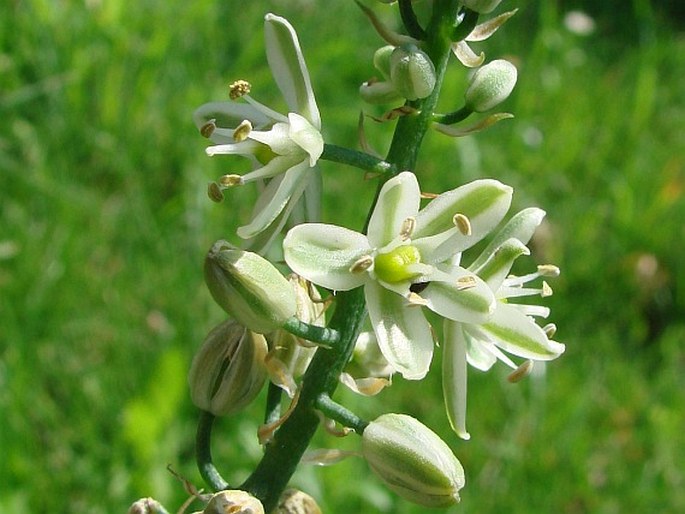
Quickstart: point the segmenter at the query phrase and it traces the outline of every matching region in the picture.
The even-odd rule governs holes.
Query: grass
[[[199,484],[192,454],[196,413],[186,392],[185,375],[194,351],[221,314],[203,287],[200,262],[213,240],[229,236],[249,214],[252,196],[233,194],[222,207],[205,200],[205,183],[235,166],[236,160],[204,157],[204,143],[189,121],[193,108],[207,100],[223,98],[227,81],[249,77],[257,97],[271,105],[280,105],[263,56],[261,17],[267,8],[288,16],[299,31],[322,112],[328,141],[355,146],[358,84],[373,74],[368,57],[380,43],[351,1],[326,10],[313,3],[275,1],[234,10],[230,3],[124,2],[50,2],[36,0],[3,3],[0,14],[0,308],[0,511],[123,512],[135,498],[151,495],[175,510],[186,495],[166,465]],[[424,189],[437,192],[476,177],[494,176],[516,187],[515,207],[538,205],[548,211],[548,223],[535,243],[535,256],[563,268],[550,303],[568,354],[522,385],[510,386],[502,371],[470,374],[469,427],[474,439],[464,444],[450,433],[443,412],[438,372],[419,384],[398,381],[377,400],[363,400],[341,391],[341,399],[368,419],[390,410],[417,415],[446,438],[466,467],[468,484],[461,505],[449,512],[681,512],[685,507],[685,438],[682,427],[685,408],[684,191],[685,185],[685,81],[678,56],[685,52],[683,34],[668,31],[654,15],[645,35],[627,43],[597,33],[585,39],[566,32],[552,3],[521,2],[523,9],[484,49],[490,59],[510,54],[520,66],[520,83],[505,107],[517,116],[476,137],[457,141],[429,134],[418,168]],[[316,496],[325,512],[423,512],[389,494],[357,458],[330,468],[303,467],[295,481]],[[241,418],[222,420],[214,451],[232,481],[242,480],[260,455],[254,434],[262,413],[256,403]],[[361,173],[324,162],[328,220],[360,227],[374,187],[360,194]],[[444,109],[458,108],[464,75],[455,69],[445,85]],[[369,124],[368,136],[381,151],[387,143],[391,127]],[[317,446],[357,448],[358,441],[317,437]],[[321,27],[337,27],[345,37],[331,39]]]

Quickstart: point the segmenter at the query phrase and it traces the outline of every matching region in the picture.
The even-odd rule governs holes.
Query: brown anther
[[[403,242],[410,238],[416,226],[416,221],[415,217],[410,216],[405,219],[402,224],[400,231],[400,238]]]
[[[199,130],[202,136],[206,138],[210,138],[213,133],[216,129],[217,128],[215,119],[210,119],[212,120],[207,121]]]
[[[508,375],[507,380],[512,383],[518,382],[530,374],[534,366],[534,362],[532,360],[528,360],[523,363],[515,370],[512,373]]]
[[[241,176],[236,174],[228,174],[223,176],[219,180],[219,185],[225,188],[232,187],[238,185],[243,185],[243,180]]]
[[[460,213],[458,213],[453,216],[453,223],[462,235],[468,236],[472,236],[472,229],[470,221],[468,217]]]
[[[229,85],[229,97],[231,100],[235,100],[245,95],[250,93],[251,89],[250,83],[244,80],[237,80]]]
[[[236,142],[240,142],[246,140],[252,130],[252,125],[249,120],[243,120],[238,127],[234,130],[233,134],[233,138]]]
[[[224,195],[222,191],[221,186],[216,182],[210,182],[207,189],[208,197],[213,201],[217,203],[221,203],[224,199]]]
[[[361,273],[369,269],[373,265],[374,259],[369,255],[364,255],[357,260],[350,268],[349,271],[354,274]]]

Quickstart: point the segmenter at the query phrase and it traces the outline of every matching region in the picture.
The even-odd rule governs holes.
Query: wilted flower
[[[364,430],[362,437],[362,454],[376,475],[391,489],[405,499],[426,507],[447,507],[459,501],[458,491],[465,486],[465,480],[463,467],[446,443],[436,434],[427,427],[412,417],[400,414],[385,414],[370,423]]]
[[[404,172],[385,182],[370,220],[367,236],[339,226],[320,224],[302,224],[290,230],[283,243],[285,260],[296,273],[323,287],[334,290],[347,290],[363,286],[370,319],[382,353],[391,365],[408,379],[421,379],[427,372],[433,354],[433,340],[429,324],[419,306],[425,306],[447,319],[476,323],[487,322],[495,306],[494,295],[488,286],[474,274],[458,266],[446,266],[442,263],[481,240],[502,218],[510,205],[512,189],[494,180],[479,180],[440,195],[419,212],[420,192],[416,177],[411,172]]]
[[[564,345],[552,340],[554,329],[552,325],[541,329],[531,317],[548,317],[549,309],[543,306],[510,303],[511,299],[524,296],[548,296],[552,292],[544,281],[541,288],[523,287],[537,278],[557,275],[560,271],[554,266],[538,266],[537,272],[519,277],[507,276],[516,258],[530,253],[525,245],[545,215],[544,211],[536,208],[522,210],[497,233],[484,251],[467,269],[476,274],[488,284],[497,299],[495,310],[491,318],[483,323],[465,323],[448,320],[444,322],[443,388],[449,422],[459,436],[466,439],[470,437],[465,426],[467,376],[467,362],[480,370],[488,370],[498,359],[514,369],[518,368],[503,352],[527,359],[544,361],[554,359],[564,352]],[[529,369],[530,364],[524,364],[524,369]]]
[[[246,492],[241,490],[228,490],[221,491],[213,495],[202,512],[202,514],[264,514],[264,507],[258,499]]]
[[[249,97],[250,84],[244,81],[237,81],[231,85],[231,99],[243,98],[248,104],[233,102],[214,102],[201,106],[193,116],[202,133],[216,144],[207,148],[208,155],[233,154],[248,157],[253,163],[255,170],[242,176],[229,174],[221,178],[211,191],[214,198],[221,198],[220,189],[244,184],[260,179],[270,179],[255,207],[252,222],[238,229],[238,235],[246,239],[253,238],[265,231],[260,240],[262,248],[282,228],[295,205],[312,181],[318,180],[314,166],[323,152],[324,144],[320,131],[321,123],[319,111],[315,101],[309,76],[296,33],[288,21],[271,13],[265,16],[265,34],[267,58],[274,78],[290,110],[287,115],[279,114]],[[318,198],[313,209],[318,211]]]

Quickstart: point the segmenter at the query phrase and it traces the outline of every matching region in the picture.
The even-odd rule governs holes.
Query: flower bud
[[[225,490],[217,493],[212,496],[203,511],[203,514],[264,514],[264,508],[260,501],[245,491],[237,490]]]
[[[287,489],[281,496],[279,500],[279,504],[274,514],[321,514],[321,510],[313,498],[309,495],[301,491],[294,489]]]
[[[467,8],[480,14],[486,14],[492,12],[501,2],[501,0],[462,0],[463,5]]]
[[[216,327],[208,334],[192,362],[188,377],[192,401],[198,407],[216,416],[229,415],[241,410],[251,402],[261,390],[267,374],[263,363],[267,352],[267,344],[263,335],[254,333],[233,320],[227,320]]]
[[[362,100],[370,104],[383,104],[396,102],[402,98],[395,89],[392,83],[383,81],[379,82],[368,81],[363,83],[359,88],[359,92]]]
[[[400,414],[386,414],[381,416],[367,426],[362,435],[362,452],[374,473],[385,482],[387,486],[403,498],[426,507],[446,507],[458,502],[460,498],[458,492],[465,484],[464,472],[463,468],[446,443],[427,427],[412,417]]]
[[[472,111],[479,112],[484,112],[494,107],[504,101],[511,93],[516,83],[517,77],[517,71],[515,66],[508,61],[500,59],[501,60],[495,60],[479,68],[472,76],[465,94],[466,107]]]
[[[390,57],[390,75],[391,81],[397,92],[403,97],[409,100],[424,98],[430,95],[436,85],[436,70],[428,55],[413,44],[405,44],[394,49]]]
[[[385,80],[390,80],[391,70],[391,56],[396,48],[391,45],[387,45],[380,48],[374,53],[373,59],[373,63],[377,70],[381,73]]]
[[[247,328],[257,333],[267,333],[280,327],[284,322],[295,314],[296,308],[295,294],[290,284],[270,262],[255,253],[237,249],[225,241],[220,240],[213,245],[205,260],[205,280],[214,299],[226,312]]]

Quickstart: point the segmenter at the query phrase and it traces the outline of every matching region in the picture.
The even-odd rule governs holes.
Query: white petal
[[[289,137],[310,156],[310,166],[314,166],[323,152],[324,146],[324,141],[319,131],[305,118],[295,113],[289,113],[288,116],[290,123]]]
[[[285,174],[282,180],[278,183],[275,192],[272,187],[271,190],[268,186],[264,193],[270,197],[269,203],[260,210],[256,212],[251,222],[247,225],[238,228],[237,232],[240,237],[246,239],[252,238],[263,231],[275,221],[291,200],[295,201],[300,197],[306,186],[306,182],[308,175],[311,171],[306,160],[290,168]]]
[[[259,110],[249,104],[234,102],[209,102],[196,109],[193,114],[193,119],[198,129],[202,127],[211,120],[215,120],[216,127],[235,129],[243,120],[249,120],[256,129],[270,124],[274,121],[265,115]]]
[[[413,173],[407,171],[401,173],[387,181],[382,187],[369,223],[368,232],[370,244],[374,247],[381,247],[387,244],[398,236],[406,218],[416,216],[420,205],[420,191],[418,181]]]
[[[442,194],[431,201],[416,217],[416,228],[413,235],[413,244],[418,247],[424,259],[431,264],[444,261],[475,244],[486,236],[503,218],[510,206],[513,189],[496,180],[485,179],[475,181]],[[453,218],[455,214],[461,214],[467,217],[471,226],[471,235],[465,235],[454,226]]]
[[[476,276],[461,268],[455,268],[449,275],[436,271],[431,277],[430,283],[420,294],[427,302],[427,307],[445,318],[466,323],[483,323],[489,319],[496,306],[496,301],[492,292],[486,283]],[[463,283],[457,280],[467,278],[473,281],[471,287],[465,288]]]
[[[285,173],[294,166],[301,166],[305,168],[309,168],[308,163],[297,156],[276,156],[270,160],[267,164],[260,167],[242,176],[242,183],[244,184],[261,179],[267,179],[281,175]]]
[[[249,139],[262,143],[270,147],[273,152],[280,155],[286,155],[299,152],[300,148],[290,137],[290,123],[275,123],[270,130],[264,131],[260,131],[252,130],[249,134]]]
[[[240,142],[230,142],[226,144],[221,144],[207,147],[205,150],[208,156],[221,155],[233,155],[250,156],[254,155],[257,150],[261,145],[255,141],[245,140]]]
[[[366,236],[348,229],[332,225],[316,223],[297,225],[289,231],[283,243],[284,255],[287,264],[294,272],[316,284],[331,290],[348,290],[362,285],[368,278],[367,272],[354,273],[350,272],[350,267],[363,256],[371,252]]]
[[[434,345],[429,324],[419,307],[409,305],[404,298],[384,288],[374,281],[369,281],[365,287],[365,294],[370,320],[375,332],[378,344],[383,355],[391,366],[409,380],[420,380],[426,375],[432,358]]]
[[[270,13],[265,16],[265,37],[267,57],[274,78],[287,103],[289,110],[300,113],[312,123],[317,129],[321,128],[320,114],[314,96],[310,79],[296,32],[286,19]]]
[[[466,429],[467,385],[467,375],[466,342],[465,335],[460,324],[452,321],[444,321],[444,336],[442,370],[442,383],[444,400],[449,421],[452,428],[462,439],[469,440],[470,436]]]
[[[522,242],[514,238],[507,240],[493,251],[483,265],[476,269],[469,269],[483,279],[493,291],[498,291],[500,287],[509,273],[516,259],[522,255],[529,255],[530,251]]]
[[[471,333],[475,325],[464,325],[464,333],[467,344],[467,360],[468,364],[482,371],[487,371],[496,363],[497,359],[492,350],[496,348],[493,344],[480,339],[478,336]]]
[[[495,234],[490,242],[480,255],[468,268],[475,269],[481,266],[497,248],[509,238],[516,238],[524,244],[527,244],[542,221],[546,213],[541,209],[532,207],[522,210],[515,215]]]
[[[565,349],[564,345],[555,341],[549,340],[543,330],[530,318],[523,314],[515,307],[499,302],[497,308],[490,321],[479,327],[497,346],[510,353],[524,358],[536,360],[550,360],[554,359],[563,353]]]

